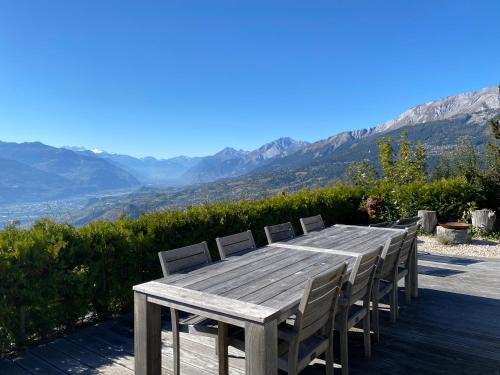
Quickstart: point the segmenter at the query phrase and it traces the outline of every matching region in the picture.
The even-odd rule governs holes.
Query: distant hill
[[[14,143],[0,142],[0,157],[3,167],[0,173],[3,178],[0,184],[3,192],[1,201],[4,203],[9,202],[17,202],[60,198],[82,193],[124,189],[130,189],[138,186],[139,182],[135,177],[122,169],[98,157],[82,154],[69,150],[52,147],[38,142],[28,143]]]
[[[87,207],[78,214],[77,224],[81,224],[98,217],[113,219],[125,214],[135,216],[142,212],[169,207],[182,207],[211,200],[223,200],[256,197],[283,191],[293,191],[301,188],[324,185],[343,177],[348,163],[352,161],[368,159],[376,163],[378,158],[377,139],[381,137],[398,137],[402,129],[406,130],[410,141],[422,141],[426,146],[430,167],[444,154],[454,151],[462,138],[469,138],[479,147],[483,146],[489,139],[488,120],[500,112],[500,101],[496,87],[437,100],[411,109],[396,118],[381,125],[371,128],[342,133],[300,148],[294,152],[268,161],[237,177],[227,178],[182,189],[145,191],[110,199],[103,199]],[[247,157],[247,153],[227,148],[218,159],[231,166],[230,170],[235,170],[239,159]],[[425,120],[419,124],[418,119]]]

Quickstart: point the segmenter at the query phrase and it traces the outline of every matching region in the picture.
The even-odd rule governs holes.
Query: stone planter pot
[[[436,235],[437,239],[444,243],[455,244],[468,244],[471,240],[470,229],[465,228],[463,229],[456,229],[446,228],[440,225],[436,229]]]

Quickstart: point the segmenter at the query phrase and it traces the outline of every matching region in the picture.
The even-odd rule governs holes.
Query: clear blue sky
[[[305,1],[241,0],[215,1],[45,0],[0,0],[0,141],[38,141],[57,146],[68,145],[102,148],[109,151],[141,156],[169,157],[181,154],[202,155],[213,153],[226,146],[251,149],[280,136],[312,141],[327,137],[340,131],[376,125],[419,103],[444,96],[500,83],[500,1],[428,0],[424,1],[352,0]]]

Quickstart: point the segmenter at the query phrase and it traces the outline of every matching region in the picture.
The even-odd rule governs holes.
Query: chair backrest
[[[295,237],[295,235],[292,224],[289,222],[285,223],[271,226],[267,226],[264,228],[268,242],[269,244],[280,241],[286,241],[291,239]]]
[[[300,218],[300,221],[304,234],[307,234],[314,231],[319,231],[325,228],[325,225],[321,215],[317,215],[315,216],[303,218]]]
[[[409,256],[411,252],[417,237],[417,233],[419,228],[419,224],[415,224],[411,226],[401,225],[397,225],[393,228],[402,229],[406,229],[406,236],[401,248],[400,254],[399,259],[400,257],[399,264],[403,263],[406,264],[409,259]]]
[[[308,280],[304,293],[299,306],[299,311],[296,316],[295,324],[295,328],[299,336],[299,341],[302,341],[310,337],[324,327],[327,328],[326,333],[331,331],[338,298],[342,285],[343,280],[347,267],[347,263],[343,263],[336,267]]]
[[[396,221],[396,225],[403,225],[407,226],[416,224],[417,223],[418,223],[421,218],[418,216],[413,216],[415,217],[402,218]]]
[[[346,301],[344,301],[349,306],[360,300],[364,300],[365,302],[369,303],[373,281],[376,269],[383,247],[381,246],[374,250],[359,256],[356,260],[353,267],[347,284],[343,292],[343,296]]]
[[[379,263],[376,274],[378,278],[384,278],[389,276],[394,270],[397,266],[399,262],[400,252],[403,244],[406,237],[406,232],[405,232],[391,238],[387,240],[381,255],[381,260]]]
[[[256,249],[256,245],[251,230],[248,230],[243,232],[223,237],[216,238],[216,241],[221,259],[225,259],[231,256],[242,255],[248,252]]]
[[[388,228],[392,227],[395,223],[393,222],[389,222],[385,221],[387,222],[382,222],[374,224],[371,224],[368,226],[373,227]]]
[[[180,248],[164,251],[158,253],[164,277],[168,276],[174,273],[180,273],[189,271],[206,265],[212,263],[208,247],[206,241]]]

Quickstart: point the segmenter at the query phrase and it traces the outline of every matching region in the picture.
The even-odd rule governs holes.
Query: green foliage
[[[0,232],[0,350],[7,351],[24,343],[56,334],[84,321],[100,320],[132,309],[132,286],[138,283],[160,277],[161,273],[157,252],[207,240],[214,260],[218,258],[215,241],[216,237],[251,229],[259,246],[266,244],[263,226],[291,221],[300,234],[299,217],[321,214],[328,226],[337,223],[358,224],[364,221],[359,208],[365,205],[367,196],[377,197],[375,210],[379,220],[394,220],[406,216],[414,216],[418,209],[436,209],[441,220],[455,220],[461,217],[469,202],[478,201],[477,191],[462,177],[428,182],[416,181],[401,185],[384,181],[371,188],[355,187],[345,184],[288,194],[280,194],[257,200],[246,200],[196,205],[183,210],[164,210],[143,215],[136,219],[122,218],[116,221],[94,221],[80,228],[41,219],[29,230],[11,226]]]
[[[417,181],[422,181],[426,180],[426,150],[424,145],[419,142],[413,147],[411,143],[408,139],[406,131],[401,131],[398,143],[398,152],[396,156],[393,146],[393,139],[390,137],[386,139],[382,138],[378,140],[379,155],[379,159],[384,175],[384,179],[396,184],[405,184]]]
[[[359,189],[344,185],[334,187],[302,191],[294,194],[278,195],[263,199],[197,205],[184,210],[167,210],[144,215],[136,219],[123,218],[116,221],[96,221],[78,228],[44,219],[39,221],[29,230],[11,226],[0,232],[0,348],[3,353],[14,346],[56,334],[86,320],[107,319],[115,314],[130,310],[132,306],[132,285],[162,276],[156,252],[186,245],[205,240],[209,241],[212,257],[218,258],[214,238],[252,228],[259,244],[266,243],[263,226],[288,221],[293,222],[299,233],[298,218],[321,213],[328,224],[340,222],[355,223],[357,211],[364,193]]]
[[[445,179],[433,181],[428,183],[424,183],[417,181],[403,185],[396,185],[388,182],[384,182],[379,186],[377,195],[381,198],[379,202],[383,208],[380,218],[381,221],[393,221],[403,217],[407,217],[416,216],[418,209],[425,209],[437,211],[439,220],[448,221],[454,221],[462,217],[463,213],[467,208],[469,202],[478,200],[478,193],[474,186],[471,186],[462,176],[457,178]]]
[[[376,184],[377,180],[377,174],[373,165],[369,160],[365,159],[358,162],[353,162],[349,163],[346,172],[346,176],[348,181],[355,186],[366,188],[371,188]]]

